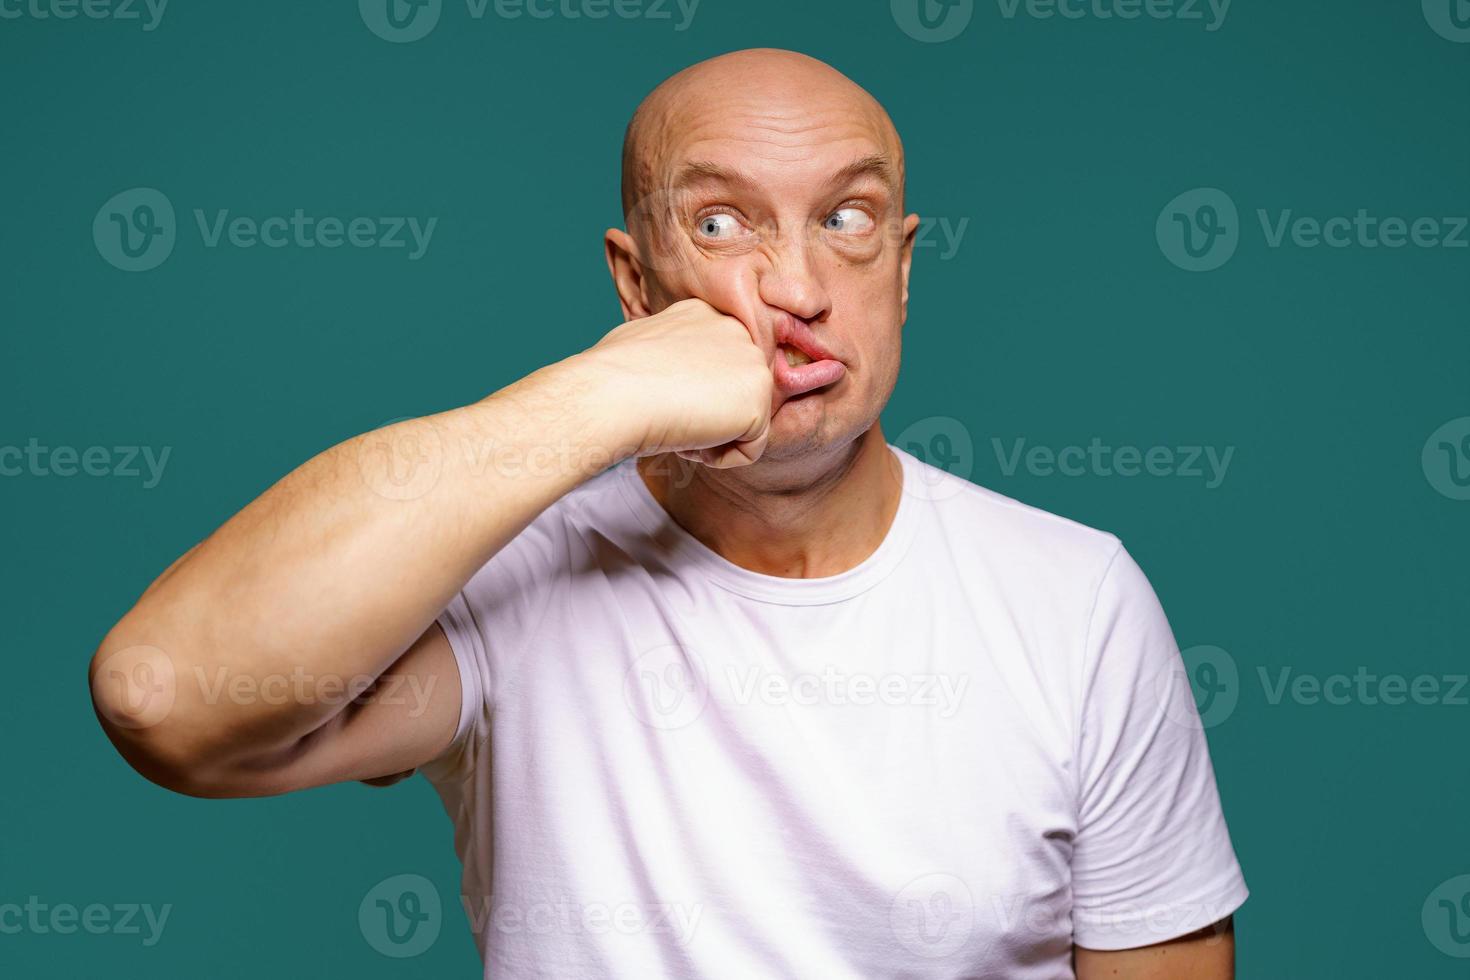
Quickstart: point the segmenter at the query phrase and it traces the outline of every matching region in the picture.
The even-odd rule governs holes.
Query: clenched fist
[[[746,465],[757,460],[765,449],[773,406],[774,377],[766,355],[740,320],[721,313],[702,300],[690,299],[675,303],[659,313],[619,325],[579,358],[614,392],[612,411],[626,413],[619,428],[636,434],[638,456],[672,451],[685,458],[718,468]]]

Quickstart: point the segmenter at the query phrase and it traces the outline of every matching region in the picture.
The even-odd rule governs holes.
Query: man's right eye
[[[739,236],[741,232],[740,222],[734,216],[727,213],[713,213],[702,217],[697,221],[697,229],[700,236],[710,240],[728,240]]]

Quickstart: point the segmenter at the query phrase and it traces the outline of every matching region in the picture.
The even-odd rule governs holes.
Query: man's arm
[[[552,503],[604,467],[630,455],[673,450],[711,450],[715,465],[758,457],[769,421],[772,383],[766,356],[742,324],[695,300],[617,328],[588,352],[543,369],[474,405],[380,429],[335,446],[296,469],[169,567],[103,639],[89,670],[93,699],[104,728],[123,756],[147,778],[183,793],[202,796],[260,795],[337,781],[391,776],[431,760],[447,747],[460,711],[458,671],[436,617],[478,569]],[[386,698],[351,699],[360,685],[381,680],[428,692],[426,705]]]
[[[1226,918],[1195,932],[1172,940],[1134,949],[1103,951],[1074,947],[1074,966],[1077,980],[1235,980],[1233,917]]]

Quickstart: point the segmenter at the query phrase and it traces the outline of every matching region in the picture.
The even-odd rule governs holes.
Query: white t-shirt
[[[855,569],[827,578],[785,580],[730,564],[677,525],[646,489],[631,460],[614,467],[557,502],[479,572],[439,618],[459,663],[465,700],[454,745],[426,769],[455,824],[465,907],[484,959],[487,978],[1005,977],[1009,980],[1072,977],[1071,946],[1129,949],[1189,933],[1233,912],[1248,894],[1223,818],[1204,734],[1169,625],[1145,577],[1115,537],[1037,510],[949,475],[895,448],[906,481],[898,512],[881,546]]]

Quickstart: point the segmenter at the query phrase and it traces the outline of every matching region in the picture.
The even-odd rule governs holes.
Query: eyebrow
[[[753,187],[759,186],[760,181],[737,169],[728,168],[709,161],[695,160],[686,163],[681,167],[672,184],[673,189],[681,190],[698,183],[721,183],[738,186]],[[873,154],[850,163],[835,172],[828,180],[829,185],[844,185],[852,183],[862,177],[875,177],[891,189],[896,189],[897,182],[893,167],[887,156],[880,154]]]

